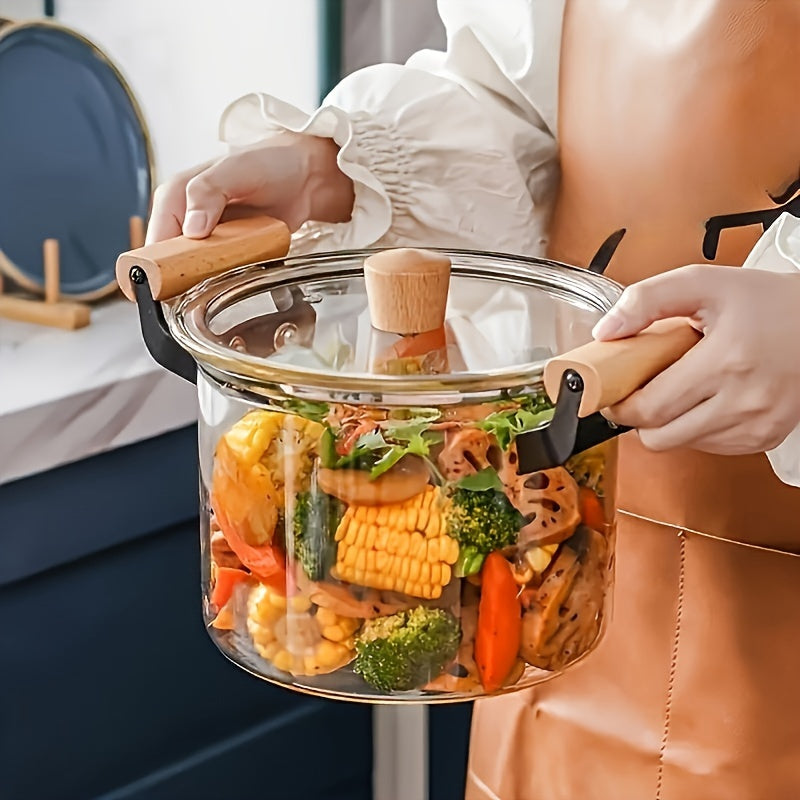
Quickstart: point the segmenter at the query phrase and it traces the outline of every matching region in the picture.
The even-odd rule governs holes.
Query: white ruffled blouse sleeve
[[[223,114],[219,135],[233,148],[250,145],[275,132],[285,130],[332,138],[339,146],[338,167],[355,182],[355,202],[351,220],[343,224],[307,223],[293,240],[293,252],[398,245],[452,246],[538,255],[542,251],[557,178],[556,113],[560,35],[564,0],[439,0],[439,10],[448,33],[448,53],[425,51],[415,54],[406,65],[383,64],[366,68],[344,78],[312,116],[267,94],[250,94],[234,102]]]
[[[800,270],[800,220],[785,212],[773,224],[760,239],[744,263],[743,267],[785,273],[792,273]],[[766,453],[775,473],[780,480],[789,485],[800,487],[800,424],[777,448]]]

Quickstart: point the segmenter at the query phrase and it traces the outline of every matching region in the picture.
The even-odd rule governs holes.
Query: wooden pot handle
[[[192,239],[180,236],[158,242],[123,253],[117,258],[116,269],[117,280],[126,298],[136,300],[129,275],[132,267],[138,266],[145,270],[154,300],[167,300],[186,291],[204,279],[236,267],[285,256],[290,246],[290,233],[284,222],[265,216],[236,219],[219,224],[206,239]]]
[[[545,365],[544,376],[545,388],[552,400],[556,399],[564,371],[571,369],[579,373],[584,382],[584,392],[579,412],[581,418],[622,401],[688,352],[702,337],[685,319],[669,319],[656,322],[637,335],[622,339],[604,342],[594,341],[552,359]]]

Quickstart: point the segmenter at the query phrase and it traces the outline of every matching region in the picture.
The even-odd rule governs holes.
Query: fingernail
[[[592,331],[593,339],[600,340],[612,338],[622,329],[624,321],[620,316],[610,312],[595,325]]]
[[[196,237],[205,235],[208,223],[208,216],[206,212],[199,210],[189,210],[185,217],[182,228],[183,234],[190,237]]]
[[[599,414],[605,419],[615,425],[617,424],[613,411],[609,407],[600,409]]]

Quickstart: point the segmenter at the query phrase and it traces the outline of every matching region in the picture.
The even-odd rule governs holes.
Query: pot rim
[[[291,396],[338,402],[381,402],[389,404],[433,405],[465,401],[466,396],[476,398],[541,387],[545,359],[478,373],[456,373],[441,375],[380,375],[368,373],[338,373],[271,361],[267,358],[247,354],[212,341],[203,334],[205,316],[210,307],[234,292],[242,299],[267,290],[291,286],[303,281],[349,279],[363,274],[363,258],[387,248],[365,248],[298,255],[242,266],[203,281],[182,295],[164,304],[165,317],[170,333],[177,343],[193,357],[201,370],[215,380],[257,395]],[[550,259],[479,250],[431,247],[426,249],[449,256],[453,260],[452,275],[494,279],[520,285],[539,286],[566,301],[603,314],[610,309],[622,293],[623,286],[607,277]],[[242,293],[248,286],[253,290],[250,294]]]

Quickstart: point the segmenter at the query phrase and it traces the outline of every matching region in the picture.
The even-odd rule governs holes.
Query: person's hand
[[[352,211],[354,196],[353,184],[337,167],[338,146],[331,140],[295,133],[280,133],[260,143],[181,173],[157,188],[147,232],[148,243],[183,234],[192,238],[207,237],[222,217],[261,213],[283,220],[293,232],[306,221],[341,222],[348,220]]]
[[[626,289],[618,303],[594,329],[595,339],[609,340],[636,334],[659,318],[688,317],[705,337],[678,361],[624,401],[603,412],[612,422],[637,428],[644,446],[657,451],[685,446],[711,453],[731,455],[768,451],[778,446],[800,422],[800,274],[776,274],[763,271],[715,266],[688,266],[648,279]]]

